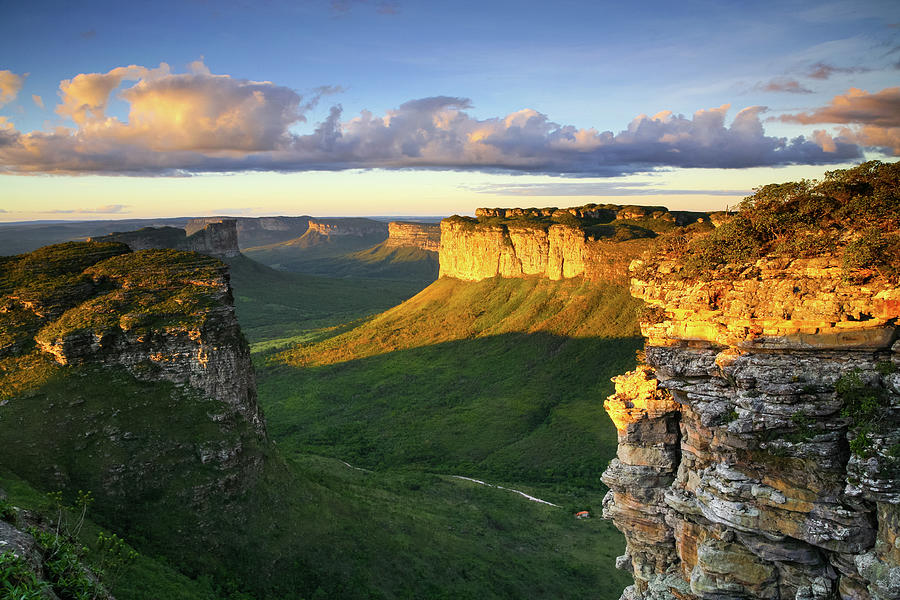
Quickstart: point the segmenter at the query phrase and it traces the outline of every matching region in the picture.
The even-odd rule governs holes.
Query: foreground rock
[[[642,324],[647,365],[616,379],[616,392],[605,405],[619,432],[619,450],[603,477],[610,489],[603,511],[627,537],[627,551],[618,564],[634,573],[635,583],[622,597],[698,599],[728,598],[897,600],[900,596],[900,394],[899,289],[885,279],[871,276],[863,283],[851,283],[835,259],[760,259],[742,276],[729,276],[702,282],[677,277],[678,265],[664,261],[638,273],[631,292],[651,305]]]

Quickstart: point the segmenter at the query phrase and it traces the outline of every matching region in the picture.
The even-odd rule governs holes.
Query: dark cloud
[[[755,89],[768,92],[779,92],[801,94],[810,94],[814,91],[805,87],[795,79],[781,78],[776,78],[764,83],[758,83],[755,87]]]
[[[760,117],[765,107],[746,107],[727,122],[728,104],[686,116],[664,111],[653,116],[640,115],[618,133],[555,123],[543,114],[529,108],[501,117],[477,119],[465,112],[473,106],[468,98],[441,96],[411,100],[379,116],[366,111],[346,120],[339,105],[331,107],[328,117],[305,136],[292,133],[289,128],[323,97],[341,89],[323,86],[306,99],[292,90],[267,82],[254,82],[210,73],[196,64],[190,73],[173,74],[165,64],[153,69],[132,65],[102,73],[84,74],[62,82],[58,114],[72,118],[76,127],[21,133],[9,127],[0,130],[0,173],[102,173],[180,176],[198,172],[335,170],[365,168],[417,168],[520,172],[570,176],[613,176],[665,167],[737,168],[794,164],[827,164],[861,158],[860,147],[841,137],[833,138],[824,133],[790,139],[766,135]],[[105,115],[110,95],[125,81],[137,81],[117,94],[130,105],[128,123]]]
[[[374,6],[375,12],[381,15],[397,15],[400,11],[400,2],[396,0],[383,0],[376,2],[371,2],[368,0],[331,0],[330,4],[332,12],[337,15],[345,15],[351,12],[355,6],[364,5]]]
[[[97,33],[96,30],[92,29],[90,30],[84,31],[79,34],[82,40],[90,40],[96,37]]]

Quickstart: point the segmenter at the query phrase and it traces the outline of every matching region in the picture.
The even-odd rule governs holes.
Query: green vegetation
[[[411,247],[393,247],[382,242],[374,246],[355,252],[334,257],[326,257],[311,261],[303,268],[304,272],[334,277],[357,277],[412,281],[429,283],[437,279],[439,267],[437,253]]]
[[[666,239],[660,248],[671,257],[678,257],[685,263],[684,276],[697,277],[726,264],[743,265],[765,255],[804,257],[835,255],[842,256],[845,270],[849,273],[861,269],[868,269],[895,282],[900,279],[900,164],[871,161],[850,169],[827,172],[822,181],[808,180],[763,186],[742,201],[739,211],[723,224],[707,235],[692,238],[680,232]]]
[[[283,451],[324,453],[372,468],[408,468],[601,490],[600,474],[616,447],[615,429],[602,412],[602,399],[613,391],[609,378],[634,366],[633,354],[640,344],[635,325],[638,305],[622,288],[579,280],[497,279],[471,283],[444,278],[402,305],[332,338],[258,359],[260,397],[269,419],[270,431]]]
[[[326,263],[348,254],[365,250],[383,242],[387,237],[386,225],[383,231],[360,236],[354,235],[325,235],[313,230],[308,230],[299,238],[274,244],[243,249],[243,254],[252,259],[269,266],[284,270],[302,273],[328,274],[322,271],[322,260]]]
[[[850,441],[851,452],[861,457],[866,457],[870,455],[872,447],[872,440],[871,435],[879,429],[883,409],[887,407],[889,402],[888,396],[883,388],[862,377],[862,372],[857,368],[840,377],[835,384],[835,391],[838,397],[843,403],[841,415],[850,421],[853,437]]]
[[[236,312],[242,329],[255,351],[308,339],[316,335],[318,330],[332,327],[366,317],[396,305],[420,291],[424,284],[419,281],[393,281],[354,278],[342,279],[312,276],[275,270],[243,256],[228,259],[234,295]]]

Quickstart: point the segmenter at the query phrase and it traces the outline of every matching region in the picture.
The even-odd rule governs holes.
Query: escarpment
[[[891,274],[898,256],[868,252],[861,261],[859,247],[889,248],[897,229],[897,191],[875,194],[882,179],[855,170],[831,175],[820,186],[772,199],[770,187],[752,196],[723,235],[757,244],[761,257],[749,260],[722,260],[723,248],[709,261],[712,237],[686,246],[680,240],[670,253],[633,264],[632,294],[648,303],[642,323],[646,364],[615,379],[616,391],[604,404],[618,431],[618,453],[602,477],[611,490],[604,501],[604,512],[626,536],[627,548],[617,565],[633,573],[635,584],[625,590],[622,599],[714,599],[725,598],[895,600],[900,597],[900,351],[900,290]],[[756,229],[763,204],[770,224],[789,217],[791,235],[766,237]],[[796,257],[796,239],[816,243],[808,258]],[[865,207],[883,223],[879,231],[862,228],[871,218],[858,207]],[[856,218],[830,218],[852,204]],[[896,207],[883,212],[878,204]],[[817,214],[803,214],[812,205]]]
[[[328,236],[344,236],[363,237],[381,235],[387,235],[388,231],[388,225],[382,222],[364,218],[317,218],[308,220],[308,225],[309,231]]]
[[[673,213],[660,208],[624,207],[613,205],[589,206],[565,209],[476,209],[477,218],[452,217],[441,222],[440,275],[465,280],[475,281],[497,276],[510,278],[536,276],[556,280],[577,277],[626,283],[628,263],[647,249],[649,240],[660,232],[679,228],[681,223],[700,223],[710,227],[704,213]]]
[[[410,247],[437,253],[440,249],[441,231],[439,224],[425,223],[399,222],[389,222],[388,227],[388,238],[385,242],[386,247]]]
[[[310,216],[287,217],[281,216],[273,217],[204,217],[190,219],[185,226],[185,230],[189,236],[204,229],[209,225],[227,220],[233,220],[236,224],[238,243],[241,249],[262,245],[281,242],[296,238],[304,234],[309,228]]]
[[[74,242],[40,249],[31,254],[0,258],[0,446],[11,450],[3,453],[3,464],[44,489],[92,490],[100,513],[111,522],[152,539],[166,539],[165,529],[176,525],[190,527],[197,537],[176,555],[215,533],[212,524],[232,499],[253,485],[261,474],[268,443],[264,420],[257,402],[255,380],[248,347],[235,318],[226,265],[213,257],[167,249],[132,251],[121,243]]]
[[[98,242],[117,242],[126,244],[130,249],[135,250],[170,248],[185,251],[193,251],[219,258],[230,258],[240,255],[236,222],[231,218],[207,223],[201,228],[193,230],[190,234],[184,229],[169,227],[154,228],[149,227],[129,232],[117,232],[109,235],[90,238],[89,241]]]

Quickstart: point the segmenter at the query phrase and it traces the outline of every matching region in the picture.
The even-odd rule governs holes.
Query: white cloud
[[[288,129],[325,95],[339,92],[342,88],[317,87],[308,99],[272,82],[258,82],[211,74],[199,60],[186,74],[174,74],[165,63],[154,69],[133,65],[101,73],[82,74],[60,83],[61,99],[56,113],[71,119],[75,126],[23,134],[10,127],[0,130],[0,173],[105,173],[164,175],[251,170],[297,171],[366,168],[420,168],[517,171],[574,176],[611,176],[668,166],[733,168],[795,164],[824,164],[860,158],[860,148],[841,137],[785,139],[766,135],[760,117],[765,107],[745,107],[727,124],[729,105],[698,111],[689,117],[664,110],[653,116],[639,115],[620,133],[557,124],[541,113],[527,108],[502,117],[475,119],[465,112],[472,104],[467,98],[441,96],[408,101],[379,117],[367,111],[343,121],[341,106],[333,106],[327,118],[306,135],[293,134]],[[106,115],[112,93],[127,81],[135,81],[117,94],[130,105],[127,122]]]

